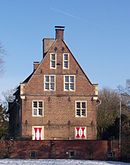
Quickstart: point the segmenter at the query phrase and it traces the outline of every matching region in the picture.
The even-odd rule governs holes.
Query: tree
[[[8,117],[6,112],[7,112],[5,107],[2,106],[2,104],[0,104],[0,139],[5,139],[8,135]]]
[[[122,138],[128,138],[128,135],[130,138],[130,108],[128,102],[128,100],[125,95],[121,95],[118,91],[107,89],[102,89],[99,93],[99,97],[101,101],[101,103],[98,108],[97,113],[97,120],[98,138],[101,139],[118,139],[119,137],[120,118],[121,117],[121,125],[122,130],[121,132]],[[120,115],[120,101],[121,103],[121,116]]]
[[[6,91],[2,93],[7,103],[12,102],[13,102],[15,98],[14,94],[17,90],[17,86],[16,88],[7,90]]]
[[[107,130],[115,124],[117,117],[118,119],[119,113],[119,97],[118,93],[112,90],[108,89],[102,89],[99,93],[99,97],[101,101],[101,103],[98,107],[97,114],[97,124],[98,134],[98,138],[106,138],[104,139],[108,138],[109,135],[106,134],[108,134]]]
[[[13,102],[15,98],[14,99],[14,95],[13,95],[16,90],[16,87],[15,89],[11,89],[4,92],[3,93],[4,98],[5,96],[5,101],[1,103],[0,104],[0,139],[4,139],[8,137],[9,129],[8,131],[9,126],[9,122],[8,105],[9,102]]]
[[[130,141],[130,80],[127,80],[126,83],[126,88],[121,87],[123,86],[118,86],[118,91],[120,95],[121,101],[121,106],[122,116],[121,120],[122,126],[122,139],[127,139],[127,140],[129,139]]]

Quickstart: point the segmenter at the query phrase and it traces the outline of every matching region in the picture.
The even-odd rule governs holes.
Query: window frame
[[[57,64],[56,66],[57,62],[57,54],[55,53],[50,53],[50,69],[56,69],[57,68]],[[55,60],[52,59],[52,55],[55,55]],[[55,67],[52,66],[52,62],[55,62]]]
[[[32,116],[35,117],[44,117],[44,101],[42,100],[32,100]],[[42,108],[38,106],[39,107],[35,107],[33,106],[34,102],[37,102],[37,105],[39,105],[39,102],[42,102]],[[39,109],[42,109],[42,115],[40,115],[38,114],[39,112],[38,113]],[[34,115],[34,109],[36,109],[37,110],[37,115]]]
[[[69,53],[63,53],[63,69],[69,69]],[[68,60],[65,60],[64,55],[67,54],[68,56]],[[65,62],[68,62],[68,67],[67,68],[64,66]]]
[[[44,86],[44,91],[56,91],[56,75],[44,75]],[[51,90],[51,83],[53,82],[50,82],[51,76],[54,76],[54,90]],[[48,83],[49,83],[49,89],[46,89],[45,87],[46,85],[45,84]],[[45,79],[46,81],[46,76],[49,76],[49,82],[46,82]]]
[[[75,85],[76,80],[76,76],[74,75],[64,75],[64,79],[63,84],[64,82],[63,87],[64,85],[64,91],[70,92],[74,92],[76,89],[76,83]],[[74,83],[73,81],[74,85],[74,90],[70,89],[70,83],[73,83],[71,82],[70,81],[70,77],[73,76],[74,78]],[[65,89],[65,84],[68,82],[65,81],[65,77],[68,76],[69,76],[69,83],[68,81],[69,85],[69,90]]]
[[[75,102],[75,117],[79,118],[83,118],[87,117],[87,109],[88,109],[87,106],[87,101],[85,100],[78,100],[76,101]],[[85,103],[86,104],[86,108],[81,107],[79,108],[77,106],[78,101],[80,104]],[[78,114],[77,116],[77,109],[81,109],[80,110],[80,115],[81,113],[80,117]],[[85,112],[86,115],[82,115],[82,111],[84,108],[85,110],[86,114]]]

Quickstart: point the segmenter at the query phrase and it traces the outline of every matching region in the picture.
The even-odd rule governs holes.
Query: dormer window
[[[63,69],[69,69],[69,54],[68,53],[64,53],[63,56]]]
[[[50,56],[50,68],[52,69],[56,69],[56,54],[55,53],[51,53]]]

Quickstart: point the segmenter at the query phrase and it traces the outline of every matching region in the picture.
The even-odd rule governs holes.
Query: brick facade
[[[43,136],[36,140],[71,140],[76,139],[76,130],[77,132],[77,137],[81,137],[81,139],[92,139],[90,140],[96,139],[97,130],[96,129],[96,107],[98,103],[98,97],[97,86],[91,83],[87,76],[82,69],[74,57],[70,50],[66,44],[63,39],[64,33],[64,27],[56,27],[56,39],[43,39],[43,58],[41,62],[34,62],[34,71],[24,82],[20,84],[19,89],[19,94],[15,94],[16,98],[12,104],[14,104],[13,108],[9,108],[9,113],[13,115],[14,108],[19,107],[17,118],[10,114],[10,133],[14,136],[29,137],[35,139],[34,136]],[[46,91],[45,88],[45,77],[46,75],[50,76],[51,75],[55,76],[55,81],[54,85],[56,90]],[[40,107],[40,103],[38,101],[42,102],[42,116],[32,116],[32,110],[33,102],[36,102],[36,100]],[[74,90],[65,91],[65,79],[66,74],[75,80],[68,80],[75,82],[69,84],[70,86],[74,84]],[[77,117],[76,114],[78,108],[76,109],[77,105],[76,102],[81,102],[81,106],[85,105],[85,111],[86,115],[81,117]],[[50,56],[52,53],[55,54],[55,68],[50,68],[50,62],[51,58]],[[68,54],[68,68],[64,70],[64,60],[63,56],[65,53]],[[15,126],[12,130],[12,128],[15,124]]]
[[[33,158],[40,159],[66,159],[70,158],[75,159],[104,160],[119,160],[120,158],[119,150],[118,145],[118,141],[109,141],[83,140],[85,141],[77,140],[54,140],[46,141],[48,140],[40,141],[16,141],[13,140],[9,141],[0,141],[0,148],[1,146],[0,154],[0,158],[11,158],[20,159],[18,158],[25,159]]]

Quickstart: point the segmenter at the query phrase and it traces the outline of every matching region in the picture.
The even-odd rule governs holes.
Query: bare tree
[[[130,136],[130,128],[129,124],[130,118],[130,107],[128,103],[128,95],[125,94],[127,93],[119,93],[119,91],[112,90],[108,89],[103,89],[99,92],[99,96],[101,100],[101,104],[98,106],[97,115],[97,122],[98,134],[98,138],[102,139],[106,139],[115,138],[115,139],[119,138],[119,130],[120,124],[119,122],[121,118],[122,136],[123,137]],[[120,102],[121,104],[121,115],[120,112]],[[124,88],[119,88],[122,89]]]
[[[124,112],[126,116],[127,114],[130,118],[130,79],[129,79],[127,80],[126,81],[126,87],[124,88],[123,86],[119,85],[117,88],[117,90],[120,96],[122,106],[123,112],[123,114]]]
[[[17,88],[16,86],[16,88],[7,90],[8,91],[2,92],[2,93],[7,103],[8,102],[13,102],[15,98],[14,93],[16,92]]]
[[[97,119],[98,133],[98,137],[101,138],[102,138],[102,134],[111,126],[113,125],[116,119],[119,115],[119,97],[118,93],[112,90],[108,89],[102,89],[99,93],[99,98],[101,99],[101,103],[98,108],[97,113]]]
[[[7,113],[6,108],[7,107],[4,107],[1,103],[0,105],[0,139],[5,139],[8,135],[8,119],[6,111]]]

